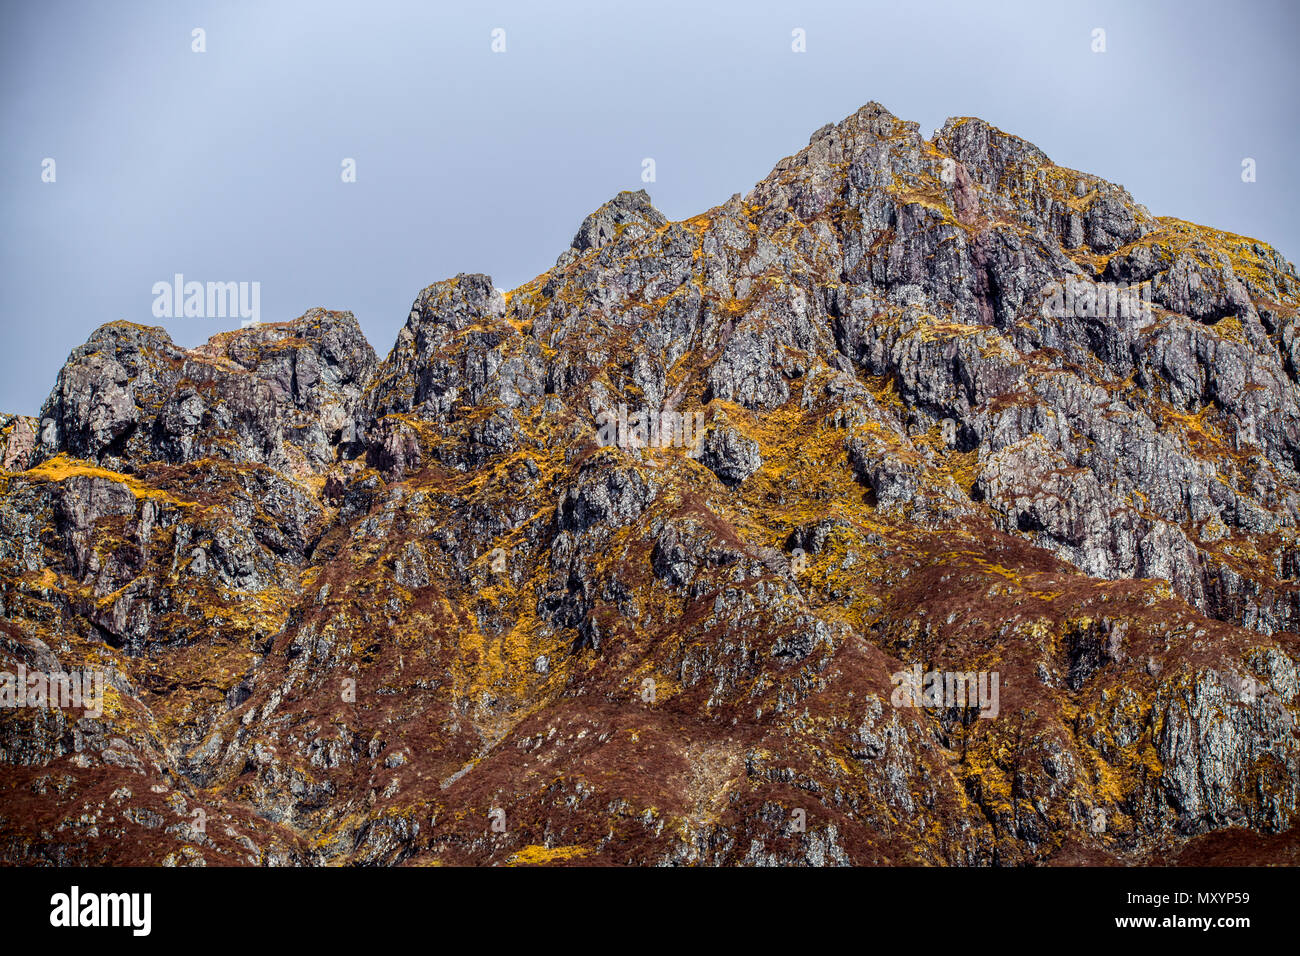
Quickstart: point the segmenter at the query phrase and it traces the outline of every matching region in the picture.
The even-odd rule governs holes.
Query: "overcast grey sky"
[[[1220,6],[1199,2],[812,2],[668,0],[635,3],[573,2],[62,2],[6,3],[0,29],[3,250],[0,254],[0,411],[36,413],[68,353],[101,324],[117,319],[164,325],[180,344],[193,345],[239,320],[203,318],[154,319],[152,286],[182,272],[187,280],[261,282],[261,319],[283,321],[316,306],[354,311],[380,356],[385,355],[420,288],[461,271],[489,272],[501,288],[512,288],[550,267],[587,213],[621,189],[641,187],[642,159],[655,159],[656,182],[644,185],[666,216],[683,219],[748,189],[819,127],[874,99],[928,133],[948,116],[977,115],[1036,144],[1058,163],[1118,181],[1150,210],[1265,239],[1294,261],[1298,255],[1296,3],[1243,0]],[[1244,157],[1256,159],[1257,182],[1240,180]],[[341,181],[343,158],[356,160],[356,183]],[[195,27],[206,30],[206,53],[191,51]],[[493,29],[505,29],[506,52],[491,51]],[[1094,28],[1105,29],[1106,52],[1092,52]],[[806,31],[806,53],[791,50],[795,28]],[[41,181],[45,158],[55,159],[56,182]]]

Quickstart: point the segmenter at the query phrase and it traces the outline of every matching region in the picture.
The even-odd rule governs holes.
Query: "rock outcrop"
[[[1276,862],[1300,813],[1300,358],[1296,269],[1265,243],[1149,213],[1120,187],[1055,164],[1034,146],[974,118],[951,119],[931,138],[871,103],[781,162],[754,190],[684,222],[669,222],[642,192],[620,194],[587,218],[552,270],[507,293],[483,275],[459,275],[421,291],[389,356],[379,362],[350,314],[313,310],[298,320],[219,334],[199,349],[179,349],[161,329],[112,322],[72,353],[38,419],[0,418],[0,672],[99,674],[100,706],[0,708],[0,860],[10,863],[1020,864],[1194,860],[1209,840]]]

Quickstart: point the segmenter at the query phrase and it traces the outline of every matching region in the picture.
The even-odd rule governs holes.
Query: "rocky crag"
[[[319,310],[179,349],[162,329],[111,322],[71,354],[38,418],[0,418],[0,671],[102,673],[101,705],[0,709],[0,860],[10,864],[967,864],[1295,862],[1300,768],[1300,352],[1296,269],[1266,243],[1151,214],[1117,185],[1056,165],[1034,146],[974,118],[951,119],[931,138],[871,103],[784,160],[750,192],[684,222],[669,222],[642,193],[621,193],[588,217],[553,269],[508,293],[482,275],[460,275],[422,290],[391,353],[380,362],[350,314]],[[997,675],[996,708],[954,698],[910,700],[895,675],[912,671]],[[685,429],[635,426],[643,411]]]

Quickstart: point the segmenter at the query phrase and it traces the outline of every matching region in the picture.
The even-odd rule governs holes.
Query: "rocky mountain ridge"
[[[507,293],[483,275],[460,275],[422,290],[390,354],[380,362],[349,313],[314,310],[295,320],[219,334],[199,349],[178,349],[162,329],[110,322],[70,355],[39,417],[0,420],[0,671],[101,670],[107,677],[102,714],[38,707],[0,709],[0,858],[9,863],[326,864],[990,864],[1295,861],[1299,763],[1300,433],[1296,269],[1267,244],[1149,213],[1117,185],[1053,164],[1040,150],[977,119],[950,119],[931,139],[875,103],[821,130],[751,191],[687,221],[669,222],[642,193],[621,193],[588,217],[553,269]],[[908,702],[896,675],[911,671],[998,675],[997,708]],[[699,422],[697,441],[602,440],[600,423],[633,411]]]

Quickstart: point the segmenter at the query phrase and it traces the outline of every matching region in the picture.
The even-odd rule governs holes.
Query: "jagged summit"
[[[261,324],[237,331],[220,333],[195,350],[178,348],[164,329],[116,321],[100,328],[70,356],[40,414],[40,441],[34,450],[33,465],[63,453],[127,471],[150,462],[183,463],[210,456],[238,463],[259,463],[287,469],[319,467],[336,459],[335,446],[353,433],[352,407],[372,373],[377,359],[351,313],[313,309],[291,322]]]
[[[461,274],[421,290],[390,353],[379,361],[349,314],[314,311],[293,322],[223,333],[197,349],[178,349],[161,330],[114,322],[72,353],[38,419],[1,419],[0,661],[107,670],[111,689],[103,715],[0,710],[0,853],[6,861],[316,863],[1052,863],[1298,859],[1294,827],[1300,795],[1300,406],[1296,268],[1265,243],[1147,212],[1120,186],[1055,164],[1034,146],[974,118],[950,118],[932,138],[873,103],[819,131],[751,190],[686,221],[668,222],[641,192],[622,192],[586,218],[553,269],[507,293],[484,275]],[[981,706],[912,700],[899,674],[983,675]],[[195,806],[209,814],[204,834],[184,823]],[[493,808],[511,821],[504,835],[489,828]]]
[[[575,235],[570,249],[560,256],[557,266],[565,265],[573,259],[572,252],[581,253],[589,249],[597,249],[611,242],[625,231],[631,229],[631,239],[639,238],[650,234],[669,222],[651,203],[648,195],[643,189],[636,191],[623,191],[586,218]]]

